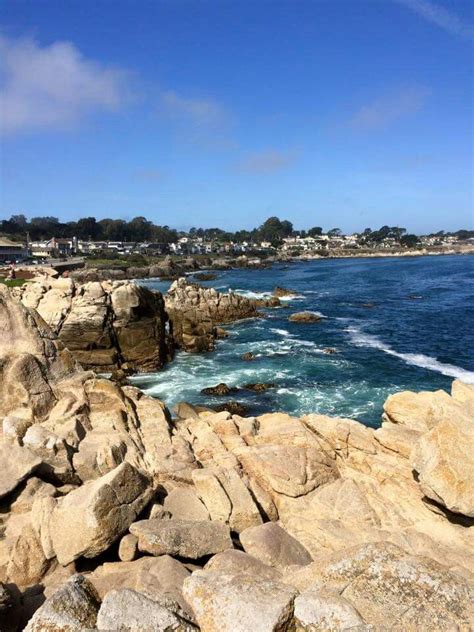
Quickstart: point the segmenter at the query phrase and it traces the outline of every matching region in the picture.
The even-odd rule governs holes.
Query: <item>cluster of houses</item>
[[[125,257],[135,254],[155,256],[170,254],[185,256],[192,255],[209,255],[216,254],[241,255],[247,253],[275,252],[269,241],[247,242],[220,241],[216,240],[210,241],[200,237],[184,235],[172,243],[160,243],[80,240],[76,238],[55,238],[39,241],[27,240],[24,245],[0,237],[0,261],[9,263],[22,261],[28,258],[40,260],[55,258],[81,257],[104,253],[111,254],[115,253],[118,257]],[[315,236],[294,235],[283,239],[279,251],[287,255],[328,253],[332,250],[367,248],[367,244],[360,234],[341,235],[322,234]],[[425,247],[444,245],[448,246],[457,243],[457,236],[447,235],[442,237],[429,235],[420,239],[420,246]],[[377,244],[377,250],[396,249],[399,245],[397,239],[387,237]]]

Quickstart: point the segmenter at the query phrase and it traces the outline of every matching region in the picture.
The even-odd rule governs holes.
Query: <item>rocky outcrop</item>
[[[84,368],[105,372],[124,366],[132,370],[159,370],[166,361],[168,354],[166,335],[166,315],[161,294],[127,281],[93,281],[80,285],[70,278],[43,278],[33,283],[29,283],[17,289],[22,301],[27,307],[34,308]]]
[[[258,308],[267,306],[267,303],[246,298],[230,290],[225,294],[217,292],[214,288],[205,288],[196,284],[191,284],[183,277],[173,283],[165,298],[165,303],[171,326],[173,339],[177,346],[191,352],[208,351],[214,349],[216,336],[216,325],[227,323],[246,318],[254,318],[259,316]]]
[[[289,316],[288,320],[291,322],[300,323],[315,323],[321,321],[321,316],[314,312],[305,311],[303,312],[298,312],[293,314]]]
[[[0,287],[0,343],[1,468],[6,472],[0,517],[0,624],[4,630],[104,630],[119,626],[132,630],[275,631],[361,628],[407,631],[469,630],[472,626],[474,595],[472,476],[474,387],[454,382],[451,393],[399,393],[387,399],[382,426],[375,430],[352,420],[313,414],[297,418],[279,412],[250,418],[181,404],[174,422],[163,405],[130,386],[123,387],[81,369],[41,317]],[[10,448],[16,463],[7,463]]]

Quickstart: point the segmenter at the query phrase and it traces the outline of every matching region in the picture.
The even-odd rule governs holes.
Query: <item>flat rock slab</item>
[[[14,444],[2,442],[0,445],[0,498],[4,497],[15,489],[17,485],[34,472],[42,462],[40,458],[27,449]]]
[[[311,556],[304,546],[281,527],[272,521],[263,525],[248,528],[240,534],[240,539],[245,551],[265,564],[278,568],[295,565],[305,565],[312,562]]]
[[[97,630],[120,632],[190,632],[197,629],[179,617],[167,608],[140,593],[127,589],[122,590],[111,590],[105,597],[100,608],[97,619]]]
[[[167,520],[153,519],[135,522],[130,527],[130,532],[138,537],[138,546],[140,551],[149,553],[156,556],[165,554],[181,556],[186,558],[197,559],[207,555],[218,553],[233,547],[229,527],[222,523],[214,521],[193,521],[172,519]]]
[[[280,632],[287,629],[292,619],[294,599],[297,593],[295,589],[279,582],[257,578],[244,574],[233,574],[209,571],[197,571],[184,581],[184,596],[191,606],[201,629],[206,632]]]

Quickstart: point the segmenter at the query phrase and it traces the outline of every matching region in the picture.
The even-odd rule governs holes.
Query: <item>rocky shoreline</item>
[[[382,425],[376,431],[352,420],[312,414],[297,418],[278,412],[251,418],[182,404],[175,411],[174,420],[164,405],[130,386],[122,386],[83,369],[37,310],[6,287],[0,287],[0,470],[0,627],[1,631],[128,630],[132,631],[199,630],[206,632],[279,632],[321,630],[471,630],[473,621],[474,539],[474,387],[455,381],[450,395],[446,392],[400,393],[387,398]],[[202,299],[178,285],[172,302],[197,305]],[[111,286],[110,296],[124,285]]]

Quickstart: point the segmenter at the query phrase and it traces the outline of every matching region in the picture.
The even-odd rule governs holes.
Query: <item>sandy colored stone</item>
[[[451,418],[442,420],[433,428],[422,436],[414,448],[412,456],[412,464],[419,477],[420,485],[426,496],[438,502],[451,511],[474,518],[474,422],[472,417],[459,413]]]
[[[97,618],[97,630],[124,632],[190,632],[196,628],[176,615],[170,610],[149,598],[133,590],[125,589],[120,591],[112,590],[106,595],[101,605]]]
[[[56,506],[51,515],[49,526],[53,548],[60,563],[65,565],[81,556],[94,557],[106,549],[125,532],[151,498],[152,492],[147,479],[128,463],[123,463],[100,479],[88,482],[57,501]]]
[[[25,479],[38,469],[42,462],[40,458],[28,449],[2,441],[0,441],[0,499],[11,492]]]
[[[209,513],[206,507],[192,488],[177,488],[171,491],[166,497],[164,501],[164,510],[170,513],[173,518],[188,520],[194,520],[201,521],[210,519]]]
[[[26,626],[25,632],[77,632],[88,629],[95,629],[99,604],[97,593],[91,584],[82,575],[75,575],[51,596],[44,603],[36,612]]]
[[[232,574],[205,570],[194,572],[184,583],[184,596],[192,607],[201,630],[205,632],[267,632],[283,632],[287,630],[292,618],[293,608],[293,601],[297,593],[294,589],[279,582],[258,578],[245,574]]]
[[[130,525],[130,531],[138,537],[139,550],[154,555],[175,555],[187,558],[196,559],[225,550],[233,547],[228,526],[222,523],[213,521],[186,521],[171,518],[167,520],[143,520]]]
[[[205,570],[223,572],[229,574],[247,574],[257,577],[255,578],[277,581],[281,580],[282,574],[278,569],[264,563],[255,557],[239,550],[233,549],[229,549],[215,555],[209,560],[205,566]]]
[[[138,550],[138,541],[137,537],[129,533],[122,537],[121,541],[120,541],[118,553],[120,560],[127,562],[134,560],[137,554]]]
[[[351,603],[336,593],[332,593],[328,591],[309,590],[296,597],[294,604],[294,620],[295,632],[313,632],[317,631],[332,632],[339,632],[343,630],[359,629],[365,629],[365,622]]]
[[[304,546],[283,529],[282,527],[275,523],[270,522],[259,526],[251,527],[243,531],[240,535],[240,540],[246,553],[253,556],[269,566],[273,566],[280,569],[288,566],[309,564],[312,560],[311,556]]]

